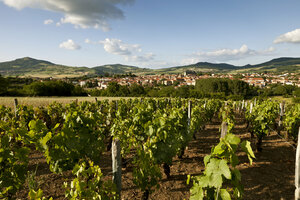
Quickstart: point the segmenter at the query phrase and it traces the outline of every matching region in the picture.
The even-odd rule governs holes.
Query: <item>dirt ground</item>
[[[274,132],[273,132],[263,140],[263,151],[260,153],[255,153],[256,158],[251,166],[250,166],[246,157],[242,155],[239,157],[240,163],[238,167],[242,175],[242,182],[245,190],[243,199],[252,200],[287,200],[294,199],[294,179],[295,159],[296,149],[282,139]],[[164,173],[160,183],[160,188],[151,194],[149,199],[156,200],[178,200],[189,199],[189,192],[190,186],[186,185],[187,175],[200,175],[204,169],[203,160],[204,156],[210,153],[211,147],[217,144],[219,139],[219,128],[220,122],[212,122],[208,125],[206,125],[205,130],[199,131],[196,135],[196,140],[191,141],[182,159],[174,158],[171,168],[171,176],[168,180]],[[51,196],[55,199],[64,199],[64,193],[63,182],[70,180],[72,176],[71,172],[66,172],[62,175],[52,174],[49,170],[47,164],[41,153],[33,152],[31,155],[29,170],[34,171],[38,164],[36,179],[39,186],[44,192],[45,197]],[[139,189],[135,187],[132,181],[132,174],[130,168],[122,168],[122,199],[129,200],[141,199],[142,193]],[[234,133],[238,135],[243,139],[251,140],[250,135],[246,130],[246,126],[241,120],[237,120],[238,124],[235,126]],[[104,161],[101,165],[102,172],[110,179],[111,171],[111,155],[109,151],[104,154]],[[28,189],[25,183],[24,189],[17,193],[15,199],[27,199]]]

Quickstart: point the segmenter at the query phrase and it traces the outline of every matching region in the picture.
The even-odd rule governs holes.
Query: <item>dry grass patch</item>
[[[67,104],[77,100],[80,102],[84,101],[88,101],[95,102],[95,97],[4,97],[0,97],[0,105],[2,105],[10,107],[14,107],[14,100],[15,98],[18,99],[18,103],[21,105],[30,105],[35,107],[42,106],[46,106],[54,102],[62,103],[63,104]],[[131,97],[96,97],[99,100],[110,100],[108,101],[123,99],[127,99]]]

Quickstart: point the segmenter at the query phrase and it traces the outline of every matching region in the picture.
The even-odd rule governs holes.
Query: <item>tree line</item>
[[[103,90],[99,90],[95,89],[90,90],[90,94],[93,96],[119,96],[123,97],[130,96],[135,96],[158,97],[171,97],[194,98],[215,98],[224,99],[228,98],[238,100],[246,98],[250,98],[257,95],[257,92],[255,88],[250,86],[246,83],[240,80],[220,79],[201,79],[196,82],[196,86],[183,86],[175,88],[174,86],[163,86],[161,85],[158,87],[143,86],[136,84],[129,86],[122,86],[115,82],[109,83],[107,88]]]
[[[300,88],[296,86],[290,85],[273,84],[268,86],[269,87],[261,88],[251,86],[245,82],[237,79],[218,78],[198,79],[195,86],[187,86],[175,87],[174,85],[168,86],[161,85],[161,84],[153,86],[144,86],[137,84],[133,84],[129,86],[125,85],[126,86],[121,85],[116,82],[110,82],[107,88],[102,90],[90,88],[83,88],[70,82],[49,80],[45,81],[38,81],[28,78],[5,78],[0,76],[0,95],[3,96],[89,96],[87,95],[96,96],[119,97],[170,97],[193,98],[207,98],[230,99],[234,100],[249,99],[256,96],[265,97],[276,96],[293,97],[296,102],[300,102]]]
[[[52,80],[46,81],[36,81],[32,79],[28,78],[5,78],[0,76],[0,96],[87,96],[87,94],[86,90],[85,90],[79,86],[75,86],[74,84],[65,82],[66,81],[56,81]]]

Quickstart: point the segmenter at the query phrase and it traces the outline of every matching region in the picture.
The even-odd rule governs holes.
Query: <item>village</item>
[[[197,80],[201,79],[214,78],[221,78],[238,79],[248,83],[249,85],[258,87],[262,88],[267,87],[271,84],[275,84],[292,85],[300,87],[300,77],[299,73],[286,73],[282,74],[260,73],[252,73],[230,74],[213,74],[197,75],[197,73],[193,71],[187,71],[182,74],[162,75],[151,75],[137,76],[115,77],[100,77],[92,78],[84,80],[73,81],[73,84],[78,85],[82,87],[86,87],[92,84],[93,88],[102,89],[106,89],[110,82],[116,82],[121,85],[125,86],[129,86],[133,84],[136,84],[144,86],[152,86],[163,85],[168,86],[172,85],[176,88],[188,85],[189,86],[195,86]]]

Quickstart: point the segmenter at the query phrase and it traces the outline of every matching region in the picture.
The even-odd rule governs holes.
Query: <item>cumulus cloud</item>
[[[141,52],[141,48],[140,47],[138,44],[127,44],[118,39],[111,39],[107,38],[103,41],[99,41],[100,44],[103,44],[104,49],[109,53],[111,53],[117,55],[126,55],[126,56],[130,55],[134,52],[136,51]]]
[[[54,21],[52,19],[48,19],[44,21],[44,24],[47,25],[52,24]]]
[[[105,31],[109,30],[110,28],[107,22],[110,19],[123,19],[124,17],[123,11],[117,6],[121,4],[127,4],[132,3],[136,0],[0,0],[6,4],[6,5],[20,10],[27,7],[32,8],[46,10],[60,13],[65,16],[61,19],[60,24],[69,23],[74,25],[79,28],[101,28]]]
[[[81,48],[81,46],[75,43],[73,40],[70,39],[66,41],[61,43],[59,46],[61,48],[69,50],[77,50]]]
[[[126,55],[125,60],[130,61],[136,62],[140,63],[147,62],[154,60],[155,55],[152,53],[148,53],[143,55],[137,55],[127,56]]]
[[[221,49],[209,52],[198,52],[194,54],[198,56],[213,57],[238,57],[249,54],[253,54],[255,52],[251,50],[250,50],[247,45],[243,44],[239,49]]]
[[[247,45],[243,44],[240,48],[236,49],[231,49],[225,48],[207,52],[197,52],[190,55],[185,59],[182,62],[182,64],[193,64],[201,61],[222,62],[236,60],[238,60],[246,57],[258,55],[266,55],[270,54],[276,50],[274,47],[270,47],[267,49],[260,51],[249,49]]]
[[[269,47],[269,48],[262,51],[261,53],[271,53],[275,51],[277,49],[273,47]]]
[[[85,39],[85,43],[90,44],[99,44],[103,45],[104,50],[109,53],[111,54],[123,56],[126,61],[136,62],[140,63],[147,62],[153,60],[154,60],[155,55],[152,53],[143,53],[142,50],[141,46],[138,44],[130,44],[126,43],[119,39],[109,38],[104,39],[106,40],[97,41],[93,41],[89,39]]]
[[[91,44],[91,40],[87,38],[86,40],[85,38],[85,43],[90,44]]]
[[[277,44],[280,43],[300,43],[300,29],[296,29],[294,30],[281,35],[274,40],[273,43]]]

